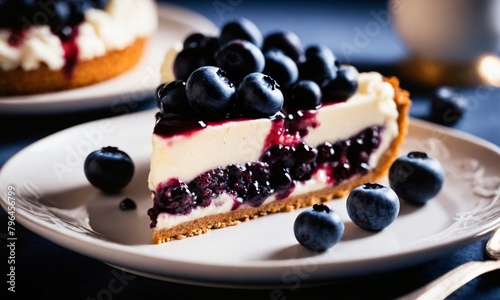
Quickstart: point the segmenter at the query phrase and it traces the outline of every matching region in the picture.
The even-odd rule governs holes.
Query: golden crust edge
[[[111,51],[102,56],[86,61],[82,61],[77,63],[70,79],[66,78],[62,70],[51,70],[44,64],[37,69],[32,71],[25,71],[19,68],[9,71],[0,71],[0,96],[16,96],[38,94],[68,90],[91,85],[113,78],[127,71],[137,65],[142,57],[148,40],[147,38],[137,38],[134,43],[124,49]]]
[[[399,156],[399,148],[408,132],[409,118],[409,111],[411,104],[408,91],[400,88],[399,81],[396,77],[385,77],[384,80],[393,86],[395,93],[394,100],[397,106],[399,114],[398,120],[399,134],[392,142],[387,152],[381,157],[381,161],[377,167],[371,170],[365,175],[353,178],[336,186],[272,202],[262,206],[254,208],[247,208],[222,214],[205,217],[178,225],[169,229],[159,230],[153,230],[152,243],[159,244],[174,240],[178,240],[206,233],[213,229],[236,225],[259,217],[280,212],[289,212],[295,209],[311,206],[316,203],[326,202],[346,196],[354,188],[367,182],[373,182],[386,175],[391,164]]]

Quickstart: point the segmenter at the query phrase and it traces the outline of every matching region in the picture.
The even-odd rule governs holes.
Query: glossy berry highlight
[[[171,82],[162,84],[157,88],[156,97],[156,102],[157,106],[162,114],[170,113],[177,114],[188,114],[191,112],[191,108],[187,100],[186,91],[186,82],[180,80],[176,80]]]
[[[265,117],[272,116],[279,112],[282,109],[284,101],[284,97],[276,81],[269,76],[261,73],[256,72],[248,75],[244,78],[238,87],[237,96],[237,110],[241,115],[249,117]]]
[[[201,116],[208,118],[212,118],[223,117],[229,113],[233,107],[236,99],[236,88],[232,81],[227,77],[227,73],[223,70],[217,67],[211,66],[205,66],[197,69],[190,75],[186,83],[186,95],[189,105]]]

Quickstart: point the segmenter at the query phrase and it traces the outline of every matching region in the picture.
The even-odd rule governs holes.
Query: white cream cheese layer
[[[158,23],[156,5],[153,0],[110,0],[105,10],[89,9],[85,14],[85,21],[79,25],[76,41],[79,51],[79,60],[83,61],[102,56],[109,51],[121,50],[132,44],[136,38],[146,38],[156,30]],[[50,70],[60,70],[65,64],[63,47],[60,39],[50,31],[49,26],[32,26],[25,32],[22,44],[18,46],[12,46],[7,42],[11,32],[7,29],[0,29],[0,69],[4,71],[12,70],[19,67],[26,71],[35,70],[42,64],[47,65]]]
[[[153,135],[153,149],[149,179],[149,185],[152,190],[160,183],[172,178],[178,178],[183,181],[188,182],[201,173],[214,168],[231,164],[257,161],[261,156],[265,141],[271,129],[272,121],[267,118],[253,120],[225,122],[217,125],[210,125],[206,128],[187,135],[178,135],[166,138],[159,135]],[[347,138],[372,125],[381,125],[385,126],[382,144],[372,156],[369,163],[373,166],[377,164],[379,157],[387,148],[392,140],[398,133],[397,119],[398,115],[397,108],[393,100],[394,94],[392,86],[384,81],[379,73],[372,72],[359,74],[359,91],[346,102],[327,106],[320,109],[315,117],[320,125],[310,131],[303,141],[312,146],[316,146],[326,141],[333,142]]]
[[[272,125],[272,121],[268,119],[254,119],[256,120],[228,122],[206,128],[187,135],[180,135],[167,138],[153,134],[153,149],[149,179],[149,188],[154,191],[159,184],[173,178],[178,178],[183,181],[188,182],[204,171],[231,164],[256,161],[260,158],[264,144]],[[370,126],[376,125],[385,126],[382,138],[382,143],[371,156],[369,162],[370,166],[376,166],[382,154],[386,151],[393,139],[397,136],[399,131],[397,122],[398,114],[397,108],[394,102],[394,91],[391,85],[383,80],[381,74],[374,72],[359,74],[359,87],[357,93],[346,102],[332,105],[325,106],[319,110],[316,116],[319,126],[310,130],[304,141],[311,146],[316,146],[326,141],[333,142],[347,138]],[[172,215],[163,213],[158,216],[156,230],[162,230],[195,219],[202,217],[231,211],[233,200],[231,196],[224,194],[216,198],[209,207],[197,208],[188,215]],[[310,180],[297,184],[291,196],[303,194],[329,186],[328,179],[324,171],[319,170]],[[268,203],[275,200],[275,196],[271,196],[263,203]],[[243,205],[239,208],[244,208],[249,206]]]

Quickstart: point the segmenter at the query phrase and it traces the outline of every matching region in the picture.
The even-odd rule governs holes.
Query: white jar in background
[[[473,61],[483,54],[490,53],[498,54],[500,50],[500,0],[389,0],[389,8],[393,17],[394,26],[411,53],[416,57],[449,63],[467,63]]]
[[[500,86],[500,73],[496,70],[500,68],[500,0],[389,0],[388,5],[393,26],[403,42],[407,46],[409,53],[408,59],[400,64],[403,77],[418,83],[429,86],[485,84]]]

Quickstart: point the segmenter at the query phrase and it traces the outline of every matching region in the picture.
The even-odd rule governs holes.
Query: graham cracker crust
[[[32,71],[25,71],[20,68],[6,72],[0,71],[0,96],[26,95],[53,92],[77,88],[90,85],[101,82],[114,77],[132,68],[138,63],[142,56],[147,40],[144,38],[137,38],[133,44],[122,50],[111,51],[103,56],[86,61],[78,62],[69,78],[64,73],[62,70],[51,70],[44,64],[37,69]]]

